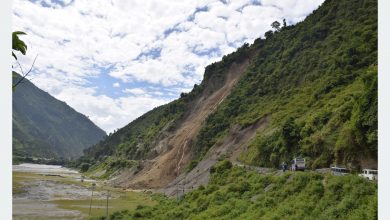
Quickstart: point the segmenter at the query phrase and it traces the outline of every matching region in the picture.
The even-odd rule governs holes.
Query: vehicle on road
[[[305,158],[294,158],[292,161],[291,170],[294,171],[304,171],[305,169]]]
[[[334,175],[338,176],[342,176],[350,174],[350,170],[344,167],[332,166],[331,169],[331,173]]]
[[[363,177],[370,180],[378,180],[378,170],[368,169],[363,169],[361,174],[358,175],[362,177]]]

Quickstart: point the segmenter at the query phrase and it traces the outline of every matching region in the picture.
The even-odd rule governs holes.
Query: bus
[[[346,168],[342,167],[333,166],[332,168],[331,166],[331,172],[333,175],[340,176],[348,175],[350,172],[351,171]]]

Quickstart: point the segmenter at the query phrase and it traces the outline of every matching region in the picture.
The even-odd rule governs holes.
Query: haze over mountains
[[[18,85],[13,93],[13,114],[12,118],[13,126],[13,156],[47,158],[76,158],[82,155],[84,149],[91,146],[104,138],[107,134],[84,115],[77,112],[65,103],[56,99],[46,92],[40,89],[28,80],[26,78],[22,83]],[[18,81],[20,74],[13,78],[14,83]]]

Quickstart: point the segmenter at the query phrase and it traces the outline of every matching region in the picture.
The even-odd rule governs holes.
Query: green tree
[[[277,21],[274,21],[271,25],[271,27],[278,31],[280,30],[280,28],[281,24]]]
[[[270,38],[273,34],[273,33],[271,30],[266,32],[265,33],[264,35],[266,39]]]
[[[298,143],[300,139],[300,134],[299,136],[300,130],[299,128],[292,117],[289,117],[286,121],[282,127],[282,133],[283,139],[287,148],[289,152],[295,147],[297,147]]]
[[[88,163],[82,163],[80,167],[80,171],[83,172],[85,172],[89,170],[90,164]]]

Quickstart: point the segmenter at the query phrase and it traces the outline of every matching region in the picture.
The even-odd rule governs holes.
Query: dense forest
[[[251,47],[258,47],[259,51],[254,61],[225,102],[208,118],[199,135],[194,149],[199,152],[199,158],[222,137],[233,124],[248,126],[267,115],[272,118],[270,126],[253,140],[248,151],[241,156],[242,161],[252,164],[277,167],[282,162],[297,156],[306,157],[312,168],[327,167],[332,163],[358,165],[360,161],[366,157],[377,159],[377,1],[325,1],[321,7],[315,11],[302,22],[294,26],[283,27],[274,33],[269,32],[267,39],[257,39]]]

